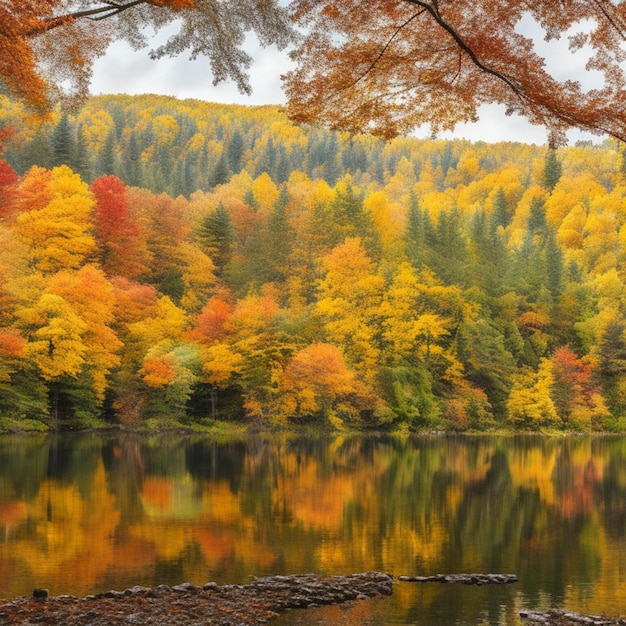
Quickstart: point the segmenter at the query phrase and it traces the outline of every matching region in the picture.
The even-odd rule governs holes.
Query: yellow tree
[[[82,340],[88,351],[85,360],[85,372],[90,380],[98,402],[102,402],[108,385],[109,374],[120,362],[119,353],[123,345],[113,330],[115,298],[112,285],[108,282],[102,270],[93,265],[87,265],[75,272],[67,270],[58,273],[50,278],[48,288],[50,292],[62,297],[86,325]]]
[[[380,365],[379,310],[385,287],[383,278],[377,274],[375,265],[366,252],[359,238],[346,238],[346,239],[322,259],[324,274],[319,284],[316,310],[324,325],[325,332],[329,342],[339,345],[344,351],[351,367],[355,369],[361,379],[366,382],[374,382]]]
[[[88,348],[84,341],[87,325],[73,309],[69,303],[60,296],[52,293],[45,293],[31,306],[23,308],[17,311],[20,326],[28,342],[25,348],[25,356],[32,361],[38,370],[42,379],[49,384],[52,394],[52,414],[56,420],[63,408],[59,406],[59,393],[61,385],[69,379],[77,379],[85,366]]]
[[[524,368],[518,371],[513,375],[512,386],[506,405],[509,420],[522,427],[536,430],[546,426],[554,426],[560,422],[555,405],[552,399],[552,390],[554,383],[554,375],[551,361],[542,357],[537,372],[529,368]]]
[[[390,358],[397,362],[415,359],[425,361],[443,353],[443,347],[454,326],[453,318],[439,314],[439,308],[430,294],[429,286],[421,282],[414,268],[410,264],[406,263],[399,267],[385,293],[380,309],[384,339],[388,343]],[[456,289],[449,287],[451,293]]]
[[[92,213],[94,206],[94,200],[86,183],[67,166],[60,166],[49,172],[35,166],[23,179],[21,203],[23,210],[16,218],[15,231],[28,248],[28,258],[34,268],[46,274],[50,274],[65,269],[78,269],[96,249],[96,243],[92,233]]]
[[[125,343],[123,363],[117,376],[117,395],[114,405],[121,419],[125,421],[136,421],[147,416],[163,416],[180,417],[195,378],[193,370],[197,359],[195,348],[186,342],[184,336],[188,321],[185,311],[175,305],[169,297],[163,296],[153,303],[151,297],[145,307],[141,307],[144,316],[136,321],[127,321],[124,334]]]
[[[228,331],[227,342],[233,354],[222,353],[233,374],[237,374],[237,381],[243,393],[244,407],[250,417],[271,417],[270,410],[274,399],[278,392],[285,361],[294,350],[293,339],[282,329],[281,320],[284,314],[279,305],[279,293],[272,284],[265,284],[259,295],[250,295],[238,301],[235,306],[231,318],[225,325]],[[205,369],[209,375],[215,376],[215,365],[211,373],[205,363]],[[212,357],[215,364],[215,352]]]

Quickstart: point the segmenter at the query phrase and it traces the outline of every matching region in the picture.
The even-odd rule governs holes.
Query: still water
[[[349,574],[377,569],[396,576],[447,573],[515,573],[520,581],[511,585],[477,587],[394,582],[394,596],[341,607],[295,611],[273,622],[278,625],[315,624],[519,625],[522,608],[547,609],[556,605],[585,613],[626,614],[626,437],[587,438],[426,436],[413,438],[355,437],[292,440],[256,437],[244,441],[218,442],[209,438],[156,437],[84,435],[0,438],[0,599],[31,594],[34,587],[47,587],[52,594],[84,594],[139,585],[244,582],[254,576],[303,573]]]

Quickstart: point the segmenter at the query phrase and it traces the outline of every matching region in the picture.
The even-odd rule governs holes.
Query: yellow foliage
[[[266,172],[263,172],[260,176],[255,179],[252,184],[252,191],[254,199],[260,210],[268,211],[272,209],[278,199],[279,193],[278,188]]]
[[[82,369],[88,349],[82,338],[88,329],[85,323],[62,297],[54,294],[43,294],[35,305],[17,311],[29,340],[24,352],[38,367],[44,380],[50,381],[63,376],[77,377]]]
[[[537,373],[528,368],[520,370],[513,376],[511,389],[507,403],[507,411],[510,420],[532,427],[537,428],[544,424],[558,423],[559,419],[551,397],[551,393],[554,377],[550,360],[542,358]]]
[[[174,117],[168,114],[164,114],[154,117],[152,120],[152,127],[157,144],[161,144],[161,145],[173,143],[179,132],[179,126]]]
[[[246,359],[242,355],[236,352],[228,345],[221,342],[217,342],[206,348],[202,349],[201,354],[202,366],[207,382],[217,386],[223,387],[228,385],[232,380],[234,376],[240,372]]]
[[[78,268],[95,249],[96,245],[91,229],[91,215],[94,205],[94,201],[86,183],[67,166],[61,166],[53,169],[50,176],[43,175],[50,199],[45,205],[37,210],[26,210],[17,216],[17,232],[29,249],[29,256],[37,270],[48,273],[70,268]],[[33,178],[41,179],[43,171],[34,167],[26,176],[23,183],[25,189],[29,188]],[[30,197],[26,196],[23,201],[27,207]]]

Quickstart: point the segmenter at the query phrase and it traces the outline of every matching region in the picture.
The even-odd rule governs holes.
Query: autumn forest
[[[108,423],[194,425],[239,420],[278,425],[309,424],[366,428],[622,431],[626,428],[626,155],[617,140],[560,147],[397,138],[390,140],[293,124],[277,107],[228,106],[156,96],[102,96],[89,99],[75,114],[53,113],[43,125],[16,102],[0,96],[3,159],[0,165],[0,405],[3,423],[33,428]]]

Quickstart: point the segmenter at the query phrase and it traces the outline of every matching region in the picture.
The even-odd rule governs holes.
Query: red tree
[[[139,258],[141,245],[139,239],[140,229],[131,214],[126,192],[126,185],[116,176],[108,175],[95,179],[90,188],[96,199],[95,216],[95,229],[101,256],[101,264],[106,274],[130,277],[138,276],[145,269]]]

